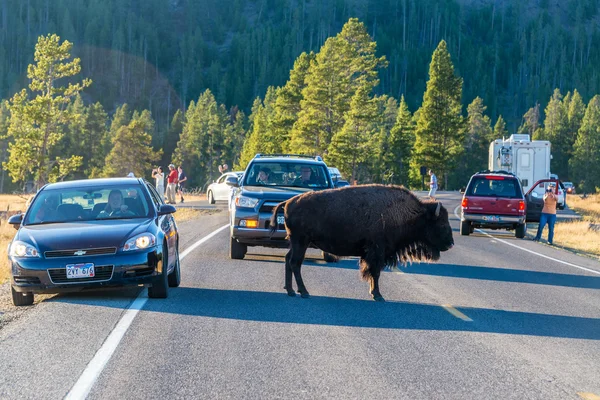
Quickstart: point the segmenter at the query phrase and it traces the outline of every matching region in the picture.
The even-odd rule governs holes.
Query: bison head
[[[434,260],[438,260],[440,256],[440,252],[449,250],[454,244],[452,233],[452,229],[450,225],[447,210],[442,206],[440,202],[432,202],[426,204],[426,217],[427,221],[424,234],[425,235],[425,239],[431,247],[430,249]]]

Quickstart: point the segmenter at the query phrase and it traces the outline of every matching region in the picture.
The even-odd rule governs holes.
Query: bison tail
[[[278,227],[277,218],[277,213],[278,215],[280,209],[285,206],[286,202],[280,202],[273,210],[273,211],[272,215],[270,219],[270,235],[273,235],[276,231]]]

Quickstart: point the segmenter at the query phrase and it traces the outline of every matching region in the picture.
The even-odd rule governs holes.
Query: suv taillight
[[[461,205],[463,208],[467,208],[468,204],[468,202],[467,198],[463,198]]]
[[[525,209],[525,203],[522,199],[519,203],[519,211],[524,211]]]

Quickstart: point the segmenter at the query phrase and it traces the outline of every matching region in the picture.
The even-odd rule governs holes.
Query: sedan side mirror
[[[459,191],[462,195],[463,194],[465,193],[466,189],[465,187],[461,187]]]
[[[17,230],[18,230],[23,220],[23,214],[17,214],[12,216],[8,219],[8,223],[12,225]]]
[[[159,216],[175,213],[177,211],[175,207],[172,205],[164,204],[162,205],[161,205],[159,210],[158,213]]]
[[[231,176],[227,178],[225,182],[228,185],[234,187],[239,187],[239,183],[238,178]]]

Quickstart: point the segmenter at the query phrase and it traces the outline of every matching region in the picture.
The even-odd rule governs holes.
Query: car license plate
[[[484,220],[491,222],[498,222],[500,221],[500,217],[496,216],[488,216],[484,217]]]
[[[283,215],[279,215],[281,216],[277,216],[277,223],[279,224],[283,224],[285,223],[285,219]]]
[[[66,274],[68,279],[85,278],[95,277],[94,263],[82,263],[80,264],[68,264],[66,267]]]

